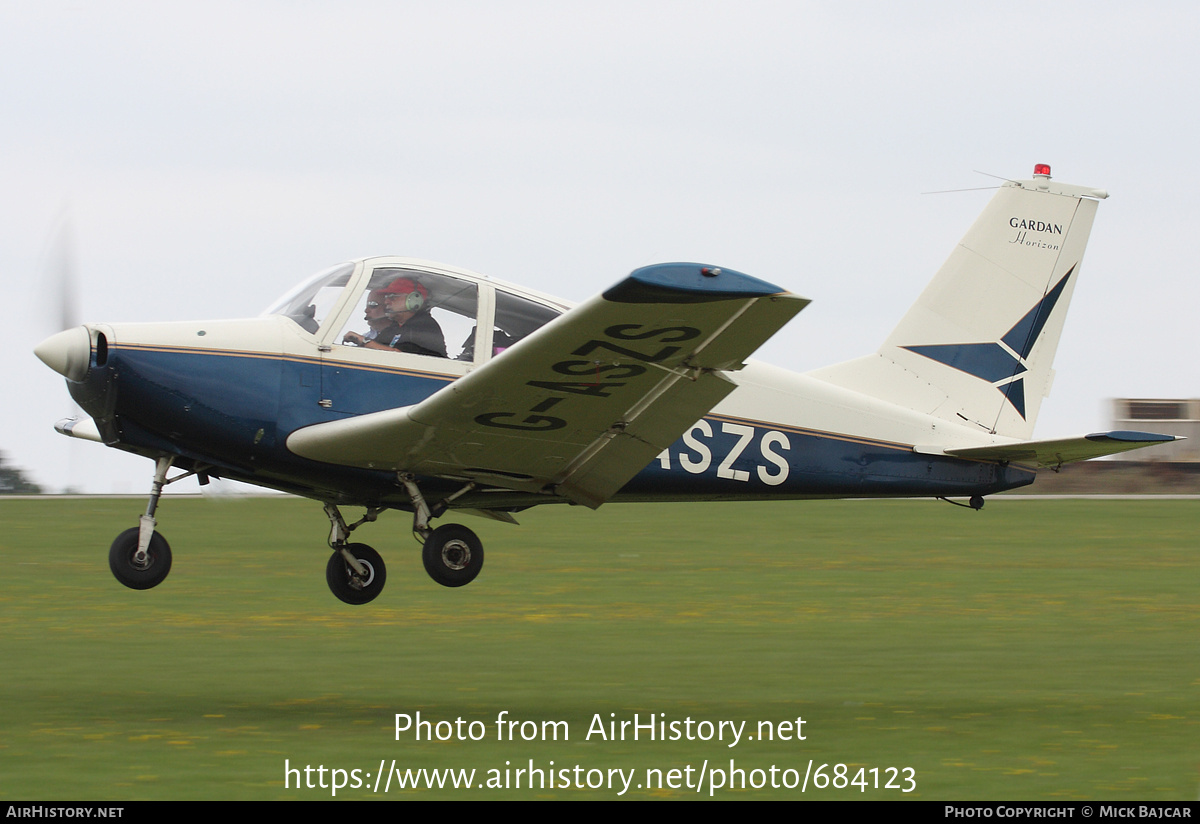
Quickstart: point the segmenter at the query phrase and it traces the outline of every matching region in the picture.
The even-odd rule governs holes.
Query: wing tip
[[[1108,432],[1094,433],[1085,436],[1088,441],[1119,443],[1143,443],[1148,445],[1152,444],[1172,442],[1178,440],[1187,439],[1182,436],[1169,435],[1129,430],[1117,430]]]
[[[786,294],[786,289],[731,269],[704,264],[677,262],[650,265],[634,270],[628,277],[605,292],[603,297],[609,301],[627,303],[690,303],[732,299],[744,299]]]

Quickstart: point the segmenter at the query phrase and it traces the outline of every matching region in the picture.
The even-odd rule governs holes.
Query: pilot
[[[383,294],[378,289],[369,293],[365,309],[364,319],[369,327],[369,331],[362,334],[350,331],[343,336],[343,343],[366,347],[371,342],[386,342],[391,340],[400,333],[400,326],[392,318],[387,315]],[[391,348],[386,345],[382,348]]]
[[[428,288],[410,278],[400,277],[375,293],[382,296],[386,316],[393,324],[380,331],[373,340],[364,335],[349,333],[345,339],[349,342],[363,341],[359,345],[376,349],[391,349],[402,352],[445,358],[447,354],[444,335],[438,323],[430,314],[426,306],[428,299]]]

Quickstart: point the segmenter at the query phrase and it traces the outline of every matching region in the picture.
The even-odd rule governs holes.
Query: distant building
[[[1186,437],[1186,440],[1125,453],[1114,457],[1118,459],[1138,461],[1200,461],[1200,399],[1113,399],[1113,429],[1145,431]]]

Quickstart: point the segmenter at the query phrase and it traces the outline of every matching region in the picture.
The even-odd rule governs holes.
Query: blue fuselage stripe
[[[125,445],[150,451],[174,443],[181,453],[222,468],[231,477],[274,479],[276,485],[316,497],[328,497],[328,489],[343,488],[367,500],[404,499],[391,473],[330,466],[296,457],[285,448],[288,434],[309,425],[416,404],[446,385],[452,377],[405,370],[366,368],[309,358],[179,348],[112,346],[108,366],[116,377],[116,413]],[[711,414],[686,433],[623,488],[615,500],[985,494],[1032,482],[1033,474],[1027,470],[992,463],[918,454],[908,445]]]

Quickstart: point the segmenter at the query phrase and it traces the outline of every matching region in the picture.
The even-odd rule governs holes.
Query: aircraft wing
[[[511,489],[560,495],[595,509],[735,388],[723,372],[742,368],[744,360],[810,301],[733,270],[679,263],[646,267],[567,313],[418,404],[307,427],[290,434],[286,445],[296,455],[329,463],[475,481]]]
[[[1179,439],[1175,436],[1133,431],[1112,431],[1071,438],[965,448],[945,449],[945,454],[969,459],[1029,463],[1042,467],[1056,468],[1060,465],[1127,451]]]

